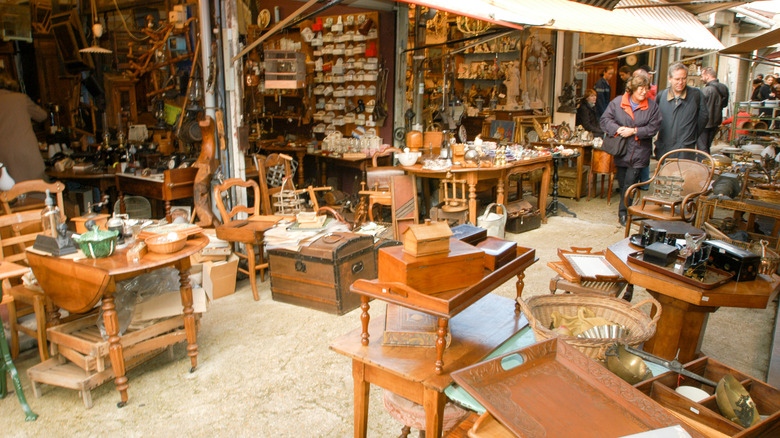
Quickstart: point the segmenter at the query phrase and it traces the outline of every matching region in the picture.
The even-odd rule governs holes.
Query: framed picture
[[[189,223],[191,215],[192,210],[192,206],[171,206],[171,218],[172,222],[177,223]],[[183,218],[183,222],[181,222]]]
[[[499,142],[511,142],[514,137],[514,133],[516,126],[515,122],[511,121],[497,120],[492,120],[490,126],[489,137],[495,139]]]

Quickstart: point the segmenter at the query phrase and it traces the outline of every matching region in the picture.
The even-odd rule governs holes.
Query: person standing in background
[[[706,125],[699,137],[698,149],[710,153],[711,146],[714,138],[722,122],[723,109],[728,106],[729,96],[729,90],[727,86],[719,82],[716,71],[711,67],[707,67],[702,70],[701,79],[705,84],[701,89],[706,102],[708,113],[708,120]]]
[[[624,227],[627,220],[627,206],[625,202],[625,193],[628,187],[638,182],[641,169],[648,166],[650,161],[653,137],[658,131],[662,123],[662,116],[656,103],[646,98],[649,87],[649,79],[645,76],[639,75],[631,78],[626,85],[626,92],[612,100],[599,122],[606,135],[615,136],[619,135],[627,139],[625,155],[615,157],[615,164],[617,168],[617,178],[620,188],[620,200],[618,212],[618,221]]]
[[[17,183],[28,180],[41,179],[48,180],[45,174],[45,164],[38,147],[38,142],[33,130],[31,119],[42,123],[47,117],[47,113],[44,109],[37,105],[25,94],[19,92],[19,84],[5,69],[0,69],[0,160],[5,166],[9,174]]]
[[[614,68],[609,67],[604,70],[601,78],[595,83],[594,88],[597,94],[596,109],[596,113],[600,119],[611,99],[611,87],[609,83],[614,75]]]
[[[655,156],[657,160],[669,151],[685,148],[696,149],[698,138],[706,126],[709,117],[704,96],[699,89],[687,86],[688,69],[681,63],[675,63],[669,69],[669,81],[670,87],[660,92],[656,98],[656,102],[663,118],[655,145]]]
[[[603,131],[600,126],[599,122],[599,118],[596,113],[595,106],[597,95],[596,91],[592,89],[587,89],[577,109],[575,122],[575,126],[582,125],[583,129],[592,133],[594,138],[603,136]]]
[[[633,72],[633,76],[640,75],[645,75],[650,82],[650,84],[647,95],[647,99],[653,100],[654,102],[657,95],[658,86],[652,83],[652,76],[656,73],[647,65],[642,65]]]

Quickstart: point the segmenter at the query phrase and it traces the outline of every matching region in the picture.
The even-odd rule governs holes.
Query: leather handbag
[[[627,150],[627,138],[619,135],[611,136],[609,134],[605,134],[603,140],[601,149],[605,152],[616,157],[620,157],[626,154]]]

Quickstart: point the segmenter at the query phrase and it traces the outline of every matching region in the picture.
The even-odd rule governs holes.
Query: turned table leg
[[[171,201],[166,199],[165,204],[165,216],[168,223],[172,223],[171,210]]]
[[[369,336],[368,329],[370,318],[369,311],[370,307],[369,302],[369,297],[361,295],[361,308],[362,312],[360,318],[362,326],[361,341],[362,346],[368,346],[369,342]]]
[[[193,305],[192,290],[189,278],[189,271],[190,267],[189,258],[185,258],[179,263],[180,281],[180,289],[181,301],[183,306],[184,322],[187,341],[187,353],[191,361],[191,367],[190,372],[194,372],[197,366],[197,359],[198,351],[196,325],[195,321]]]
[[[437,358],[435,364],[435,370],[436,374],[442,374],[443,370],[443,357],[444,351],[446,347],[446,336],[448,333],[448,318],[438,318],[438,325],[436,345]]]
[[[365,438],[367,434],[368,411],[369,403],[370,383],[366,380],[365,371],[366,365],[353,358],[353,363],[354,419],[354,434],[355,438]]]
[[[515,310],[515,314],[520,314],[521,310],[520,306],[517,300],[521,299],[522,294],[524,287],[524,278],[525,276],[524,271],[518,274],[517,277],[518,279],[516,283],[516,291]]]
[[[125,375],[125,364],[123,354],[123,348],[120,342],[118,316],[115,307],[113,291],[104,294],[102,307],[105,329],[108,337],[109,347],[109,354],[112,366],[115,376],[115,385],[120,394],[120,401],[116,407],[123,407],[127,404],[128,396],[127,392],[128,386],[128,379]]]

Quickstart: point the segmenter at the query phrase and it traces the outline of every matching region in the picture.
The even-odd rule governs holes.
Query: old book
[[[394,304],[388,304],[385,316],[385,330],[383,336],[382,345],[424,347],[435,347],[437,338],[437,317]],[[448,347],[451,341],[451,336],[448,330],[446,337],[446,344]]]

